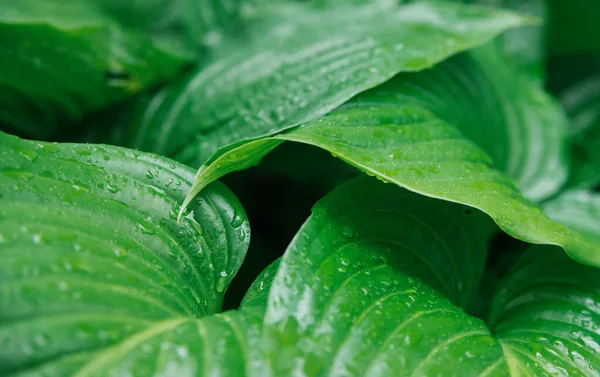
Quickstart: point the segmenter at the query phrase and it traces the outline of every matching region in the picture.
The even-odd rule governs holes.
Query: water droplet
[[[143,234],[150,235],[154,235],[156,232],[153,230],[146,227],[142,224],[138,224],[137,229],[139,229]]]
[[[172,259],[176,260],[178,258],[176,253],[175,253],[171,251],[169,251],[168,254],[168,256]]]
[[[353,233],[353,228],[347,225],[343,225],[340,230],[343,236],[347,238],[352,238],[354,234]]]
[[[40,234],[34,234],[32,237],[34,243],[37,244],[41,244],[42,242],[42,235]]]
[[[153,179],[154,177],[154,175],[152,171],[151,170],[147,170],[146,174],[145,175],[147,179]]]
[[[116,186],[113,186],[109,184],[107,184],[107,186],[106,186],[108,191],[112,193],[116,193],[121,190]]]
[[[64,281],[62,281],[58,283],[58,288],[62,291],[67,291],[68,289],[68,284]]]
[[[231,226],[232,226],[235,228],[237,228],[241,226],[242,225],[243,221],[242,217],[237,214],[234,214],[234,216],[231,222]]]
[[[19,149],[19,154],[26,159],[31,162],[32,162],[37,158],[37,154],[35,151],[28,149],[21,149],[20,151]]]
[[[120,248],[117,248],[113,250],[114,255],[119,258],[124,256],[126,251]]]
[[[466,357],[470,359],[474,358],[476,355],[473,353],[469,351],[466,351],[465,354]]]
[[[34,336],[34,341],[36,345],[37,346],[42,347],[46,346],[50,342],[50,338],[47,334],[43,333],[39,333]]]

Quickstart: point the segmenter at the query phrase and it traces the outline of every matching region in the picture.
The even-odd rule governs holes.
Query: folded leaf
[[[538,201],[553,195],[566,181],[568,167],[565,150],[565,141],[568,124],[563,110],[536,84],[516,70],[498,49],[498,44],[490,44],[465,54],[458,55],[441,63],[433,69],[417,73],[403,74],[351,100],[350,105],[356,103],[376,106],[380,104],[414,103],[427,109],[444,121],[458,128],[466,136],[482,148],[492,159],[496,168],[505,172],[516,181],[519,188],[527,198]]]
[[[175,47],[173,43],[159,43],[148,36],[143,36],[141,30],[130,30],[124,27],[98,9],[99,5],[92,2],[73,1],[59,2],[54,0],[46,1],[23,0],[6,2],[0,13],[0,26],[3,54],[0,65],[0,121],[23,134],[45,139],[59,130],[79,120],[87,113],[99,110],[146,88],[174,76],[194,55]]]
[[[112,347],[128,348],[139,345],[144,348],[142,341],[180,323],[220,311],[225,289],[243,262],[249,240],[249,228],[245,213],[232,193],[221,184],[212,185],[193,203],[180,224],[176,220],[179,204],[192,183],[193,170],[167,159],[121,148],[98,145],[56,144],[27,141],[0,133],[0,297],[0,336],[3,351],[0,356],[0,375],[35,373],[59,376],[73,375],[75,369],[120,355],[110,356]]]
[[[525,21],[514,14],[491,9],[453,4],[413,4],[385,9],[380,6],[346,7],[316,12],[296,8],[274,14],[261,23],[275,26],[248,28],[254,37],[233,54],[228,54],[143,102],[126,117],[125,130],[112,142],[173,157],[192,166],[201,166],[220,148],[242,140],[278,132],[316,118],[334,109],[356,94],[382,83],[400,71],[414,71],[429,67],[456,53],[484,43],[509,28],[522,25]]]

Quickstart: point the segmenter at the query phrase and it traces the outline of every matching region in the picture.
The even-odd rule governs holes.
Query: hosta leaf
[[[189,61],[190,55],[172,47],[172,44],[155,44],[149,37],[125,28],[95,8],[91,2],[73,1],[62,2],[25,0],[5,2],[0,13],[0,30],[2,34],[2,57],[0,65],[0,121],[24,134],[41,138],[55,134],[60,128],[79,120],[88,112],[99,110],[110,104],[125,98],[147,87],[172,77]]]
[[[410,209],[411,199],[437,206],[440,216],[435,220],[452,227],[461,227],[470,234],[478,234],[468,216],[454,217],[445,208],[468,208],[420,197],[399,189],[361,178],[339,188],[319,203],[286,252],[271,283],[265,322],[271,343],[268,351],[277,375],[336,376],[530,376],[553,375],[594,376],[599,372],[600,281],[596,269],[577,264],[556,247],[536,247],[522,258],[496,294],[491,320],[491,333],[481,320],[469,316],[418,278],[428,270],[405,263],[413,237],[433,238],[420,219],[407,217],[400,227],[370,234],[376,227],[365,215],[386,208],[369,202],[404,199],[387,207],[391,212],[397,207],[407,214],[420,216],[424,211]],[[440,268],[446,261],[425,258],[431,271]],[[470,260],[465,251],[455,249],[453,255],[456,262]],[[448,242],[451,253],[456,237],[447,232],[438,239]],[[262,290],[255,289],[249,301],[261,301]],[[256,280],[258,284],[270,284],[263,276]],[[399,229],[412,237],[396,237]],[[345,199],[348,194],[354,196],[352,201]],[[444,229],[444,225],[437,225],[434,230]],[[409,206],[396,207],[402,202]]]
[[[600,242],[600,194],[581,190],[571,190],[563,193],[559,196],[545,203],[543,207],[545,212],[556,221],[566,225],[583,233],[590,237],[594,238]]]
[[[570,136],[572,160],[572,170],[568,186],[575,187],[593,187],[600,182],[600,66],[594,65],[595,70],[590,72],[585,76],[561,91],[559,95],[560,100],[571,120]]]
[[[116,356],[112,348],[144,347],[138,340],[160,333],[184,316],[190,320],[219,311],[225,290],[244,258],[249,238],[248,222],[239,202],[227,188],[220,184],[211,185],[192,205],[180,224],[175,220],[180,203],[191,184],[194,171],[170,160],[121,148],[97,145],[41,143],[23,140],[0,133],[0,293],[0,341],[3,350],[0,357],[0,375],[35,373],[66,376],[93,359],[92,364]]]
[[[501,356],[501,347],[494,342],[482,321],[470,318],[460,309],[441,296],[441,291],[463,303],[478,282],[485,263],[487,241],[494,228],[482,213],[457,204],[440,202],[366,177],[360,177],[338,188],[315,206],[310,217],[290,245],[281,261],[269,295],[265,323],[271,330],[275,346],[280,355],[295,355],[289,358],[282,356],[275,361],[277,375],[292,375],[291,370],[299,370],[308,376],[375,376],[436,375],[445,371],[470,371],[469,367],[483,370]],[[489,354],[468,359],[464,354],[478,349]],[[418,276],[438,289],[431,289],[419,279],[410,278],[406,273]],[[429,362],[422,360],[434,346],[438,352],[430,354]]]
[[[263,319],[268,303],[268,295],[272,284],[281,263],[281,259],[277,259],[261,272],[261,274],[257,277],[248,290],[245,296],[244,296],[240,305],[240,311],[250,315],[253,315],[258,318]]]
[[[346,7],[316,12],[294,8],[294,12],[275,13],[267,24],[276,26],[249,28],[255,37],[234,53],[219,59],[141,103],[128,117],[117,143],[173,157],[196,167],[205,162],[220,148],[243,139],[258,137],[286,129],[320,116],[340,105],[356,94],[383,82],[399,72],[419,70],[430,66],[456,53],[484,43],[508,28],[523,24],[524,20],[513,14],[485,8],[451,4],[415,4],[384,9],[379,6]]]
[[[561,108],[535,84],[514,69],[497,49],[498,45],[489,45],[469,53],[459,55],[441,63],[433,69],[417,73],[400,75],[380,86],[356,98],[351,102],[376,105],[394,103],[414,103],[427,109],[444,121],[460,129],[464,134],[487,152],[498,169],[504,171],[517,182],[519,188],[527,198],[538,201],[555,193],[567,178],[567,164],[564,151],[567,126],[567,120]]]
[[[255,363],[264,359],[261,348],[257,347],[261,339],[261,323],[259,319],[236,312],[228,312],[210,316],[201,319],[180,317],[156,323],[144,331],[135,335],[94,359],[75,373],[74,377],[109,376],[119,377],[125,375],[148,376],[204,377],[239,376],[268,376],[265,372],[265,363]]]
[[[496,294],[489,323],[493,333],[502,345],[512,376],[541,376],[546,375],[569,376],[596,376],[600,374],[600,283],[598,269],[580,265],[570,260],[559,248],[535,247],[523,256],[510,272]]]

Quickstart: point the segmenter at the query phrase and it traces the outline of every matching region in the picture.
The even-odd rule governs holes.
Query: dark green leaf
[[[43,138],[55,134],[60,128],[79,120],[88,112],[99,110],[110,104],[123,99],[145,88],[174,76],[193,56],[169,44],[158,44],[134,30],[130,31],[96,9],[91,2],[69,1],[65,2],[24,0],[4,2],[0,15],[0,33],[2,37],[2,57],[0,64],[0,121],[27,135]]]
[[[316,12],[293,8],[294,12],[287,11],[273,14],[275,27],[251,29],[256,37],[243,48],[214,62],[141,103],[121,128],[127,128],[114,142],[173,157],[192,166],[201,166],[220,148],[238,141],[281,131],[320,116],[340,105],[356,94],[383,82],[402,71],[414,71],[426,68],[456,53],[484,43],[508,28],[523,24],[524,20],[513,14],[478,7],[450,4],[427,5],[415,4],[385,10],[378,6],[352,7]]]
[[[221,184],[213,184],[193,203],[180,223],[175,220],[180,203],[191,184],[194,171],[170,160],[121,148],[97,145],[56,144],[27,141],[0,133],[0,295],[0,339],[2,346],[0,374],[28,373],[61,376],[72,375],[81,367],[88,376],[100,364],[123,356],[118,350],[142,347],[145,340],[157,336],[165,342],[164,333],[184,325],[194,327],[195,318],[220,311],[224,291],[243,261],[249,241],[249,229],[245,213],[232,193]]]

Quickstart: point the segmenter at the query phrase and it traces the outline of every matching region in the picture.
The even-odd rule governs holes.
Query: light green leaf
[[[242,169],[254,163],[284,140],[299,142],[323,148],[352,165],[385,181],[390,182],[427,196],[464,204],[481,210],[491,216],[504,231],[517,238],[532,243],[550,244],[562,246],[571,257],[583,263],[600,267],[600,244],[595,240],[552,221],[534,204],[523,197],[512,180],[494,168],[490,158],[454,127],[444,122],[422,107],[396,102],[391,95],[376,101],[363,101],[350,108],[342,109],[307,124],[272,137],[250,142],[225,154],[212,164],[200,169],[194,187],[185,200],[189,200],[206,184],[231,171]]]
[[[591,238],[595,238],[600,244],[600,194],[581,190],[571,190],[563,193],[559,196],[543,204],[544,211],[553,219],[558,222],[577,230]]]
[[[433,69],[417,73],[400,75],[380,86],[351,100],[350,105],[356,103],[366,105],[414,103],[428,110],[447,123],[457,127],[462,133],[479,146],[491,157],[496,168],[505,172],[516,181],[519,188],[528,199],[539,201],[552,195],[561,187],[567,178],[568,165],[566,160],[565,141],[568,124],[563,110],[545,92],[514,68],[501,54],[497,44],[490,44],[468,53],[459,55],[441,63]]]
[[[89,372],[97,362],[123,356],[111,348],[145,347],[139,340],[156,335],[187,321],[220,311],[225,289],[243,262],[249,240],[249,228],[245,213],[232,193],[221,184],[213,184],[195,200],[179,224],[176,220],[179,204],[191,185],[193,170],[167,159],[121,148],[98,145],[56,144],[27,141],[0,133],[0,298],[0,343],[0,375],[41,374],[59,376],[73,375],[80,368]]]
[[[480,320],[468,315],[418,278],[445,267],[447,260],[438,259],[426,251],[437,242],[447,243],[450,258],[460,265],[473,261],[465,249],[460,247],[450,229],[457,228],[472,235],[477,233],[477,222],[464,214],[456,218],[451,209],[465,211],[467,207],[432,200],[370,179],[360,178],[340,187],[319,203],[284,255],[270,289],[264,330],[271,338],[267,354],[272,357],[277,375],[336,376],[534,376],[549,375],[594,376],[599,373],[600,281],[596,269],[580,265],[566,257],[557,247],[536,247],[522,258],[496,294],[490,322],[492,331]],[[397,228],[382,226],[387,216],[394,217],[401,213],[407,217]],[[428,268],[405,263],[418,254],[428,263]],[[439,216],[427,215],[418,206],[428,202]],[[398,229],[410,237],[398,236]],[[414,242],[418,237],[430,242]],[[383,205],[386,199],[390,200],[390,206]],[[377,211],[382,215],[374,222]]]
[[[98,10],[92,2],[23,0],[5,2],[0,13],[0,31],[2,35],[2,57],[0,67],[0,121],[23,134],[43,138],[53,135],[59,130],[81,119],[85,114],[102,109],[143,89],[174,76],[193,56],[170,43],[155,43],[150,36],[143,36],[139,30],[129,30]]]
[[[514,14],[485,8],[451,4],[415,4],[384,9],[379,6],[347,7],[315,12],[296,7],[260,20],[273,27],[248,28],[254,37],[236,52],[219,59],[145,101],[127,117],[131,120],[118,128],[127,128],[112,142],[173,157],[192,166],[201,166],[220,148],[239,141],[278,132],[316,118],[332,110],[358,93],[384,82],[399,72],[421,70],[441,61],[453,54],[482,44],[509,28],[525,24],[524,20]],[[217,158],[222,151],[211,158]]]

